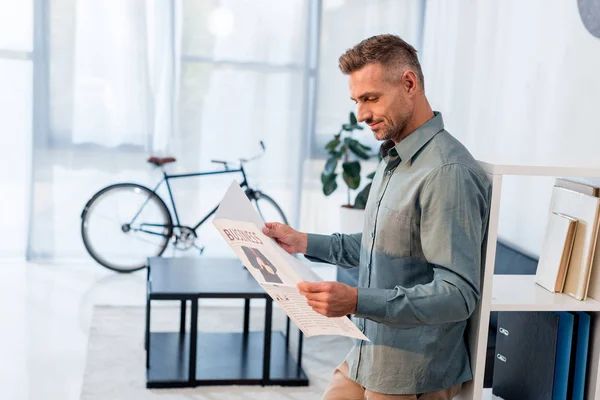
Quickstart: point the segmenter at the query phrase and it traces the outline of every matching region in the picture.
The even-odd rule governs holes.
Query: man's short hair
[[[398,36],[390,34],[381,34],[363,40],[352,48],[347,50],[339,59],[339,67],[344,74],[350,74],[360,69],[369,64],[379,63],[384,67],[392,80],[399,79],[404,72],[408,69],[412,70],[416,75],[419,84],[424,91],[424,79],[422,71],[417,55],[416,49]]]

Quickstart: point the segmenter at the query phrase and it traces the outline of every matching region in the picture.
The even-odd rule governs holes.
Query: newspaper
[[[370,340],[356,327],[348,317],[328,318],[316,312],[308,305],[305,297],[301,295],[296,286],[298,282],[306,281],[315,282],[323,280],[306,265],[280,247],[277,243],[262,232],[264,223],[238,184],[234,182],[229,188],[214,217],[213,223],[223,237],[250,273],[263,288],[307,337],[322,335],[340,335],[368,341]]]

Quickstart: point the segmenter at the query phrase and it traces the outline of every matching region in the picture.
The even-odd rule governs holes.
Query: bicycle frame
[[[151,190],[155,193],[164,182],[165,182],[173,210],[176,224],[172,227],[181,227],[181,225],[176,207],[169,180],[181,178],[199,177],[204,176],[226,174],[241,173],[243,178],[240,187],[245,188],[249,187],[245,171],[242,163],[239,168],[233,169],[227,168],[223,170],[215,171],[180,174],[168,174],[163,168],[163,179]],[[191,228],[194,232],[216,212],[220,204],[217,205],[192,228]],[[150,196],[142,205],[131,221],[130,226],[134,223],[137,218],[150,199]],[[156,232],[149,231],[142,228],[139,230],[148,233],[163,236]],[[143,223],[142,225],[149,226],[161,226],[163,225]]]

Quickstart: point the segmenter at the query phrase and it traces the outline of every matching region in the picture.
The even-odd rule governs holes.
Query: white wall
[[[457,1],[429,0],[427,4],[424,36],[423,63],[426,91],[433,107],[443,113],[447,130],[465,144],[478,159],[498,163],[573,166],[600,166],[600,124],[598,118],[600,110],[600,39],[593,37],[585,28],[579,15],[576,1],[549,0]],[[543,238],[553,179],[507,178],[503,190],[500,231],[502,237],[530,252],[538,254]]]

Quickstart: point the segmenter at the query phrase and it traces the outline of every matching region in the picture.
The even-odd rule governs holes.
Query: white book
[[[553,293],[562,292],[571,255],[577,226],[577,219],[571,217],[563,214],[551,212],[548,221],[543,246],[536,273],[536,283]]]
[[[555,186],[553,190],[550,212],[567,215],[577,219],[577,226],[571,255],[566,275],[563,292],[579,300],[585,300],[587,296],[595,251],[597,243],[597,237],[599,225],[600,198],[594,197]]]

